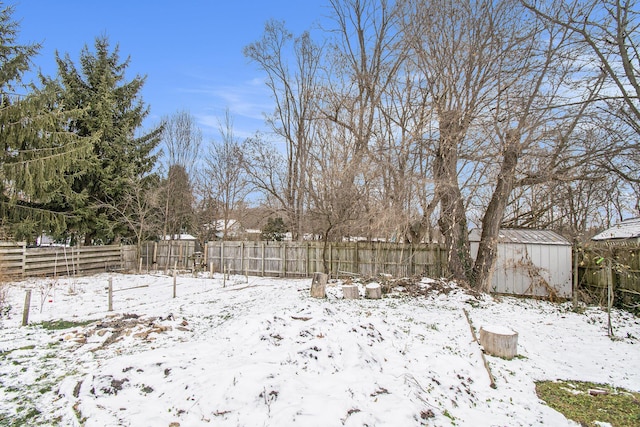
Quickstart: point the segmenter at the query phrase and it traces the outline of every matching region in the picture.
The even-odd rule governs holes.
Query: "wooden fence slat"
[[[422,273],[440,277],[446,269],[446,260],[441,259],[443,252],[440,244],[411,245],[376,242],[330,242],[325,246],[324,242],[316,241],[292,242],[245,242],[225,241],[218,244],[208,244],[203,258],[219,272],[228,268],[232,273],[249,274],[264,276],[306,277],[312,272],[325,270],[324,255],[329,274],[336,275],[340,272],[365,276],[374,276],[381,272],[397,277]],[[3,274],[11,277],[85,273],[92,273],[115,269],[135,270],[141,262],[146,262],[148,267],[157,269],[174,263],[180,268],[192,268],[192,258],[196,249],[196,242],[182,242],[163,241],[144,243],[139,251],[135,246],[110,245],[112,246],[27,248],[25,244],[0,242],[0,269]]]
[[[103,272],[110,269],[134,269],[136,262],[136,249],[132,246],[111,245],[105,246],[71,247],[49,247],[27,248],[25,243],[0,242],[0,269],[5,276],[12,277],[51,276],[81,273],[90,273]],[[133,251],[133,256],[126,256],[122,254]]]
[[[379,273],[386,273],[398,277],[422,273],[439,276],[447,268],[442,265],[440,244],[427,244],[415,246],[404,244],[373,242],[364,243],[348,242],[332,242],[327,244],[317,241],[291,242],[241,241],[221,241],[214,244],[206,244],[204,256],[210,265],[218,271],[228,271],[233,274],[244,274],[261,276],[306,277],[316,271],[324,271],[325,265],[322,256],[326,256],[326,264],[329,269],[328,273],[335,275],[341,274],[373,276]],[[166,255],[167,246],[158,248],[158,264],[162,265],[162,260]]]
[[[640,245],[636,243],[624,242],[604,242],[600,243],[592,243],[575,253],[574,265],[578,265],[577,272],[577,282],[581,288],[596,294],[601,294],[604,298],[608,288],[608,280],[612,280],[613,291],[622,293],[622,304],[630,306],[637,305],[640,301],[640,255]],[[608,262],[615,262],[616,266],[612,272],[612,277],[608,277],[607,269],[603,267]]]

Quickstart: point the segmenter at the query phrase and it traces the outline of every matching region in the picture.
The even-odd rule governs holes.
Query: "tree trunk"
[[[328,275],[320,272],[316,272],[313,276],[310,293],[310,296],[316,298],[326,298],[326,286],[328,279]]]
[[[358,286],[354,284],[349,284],[351,285],[342,285],[343,297],[345,299],[359,299],[359,293]]]
[[[497,256],[497,248],[500,228],[507,203],[513,187],[519,152],[519,138],[515,131],[507,133],[506,147],[496,185],[482,221],[482,229],[478,252],[474,266],[473,276],[474,280],[473,284],[476,289],[485,292],[491,291],[493,273]]]
[[[325,230],[325,232],[323,236],[323,242],[322,259],[324,271],[325,274],[329,274],[331,273],[330,268],[331,270],[331,267],[328,262],[327,257],[327,252],[329,244],[329,235],[331,228],[331,227],[327,230]]]
[[[365,297],[369,299],[381,299],[382,294],[381,292],[381,288],[380,284],[376,283],[371,283],[366,285],[365,290]]]
[[[465,207],[457,176],[458,147],[466,131],[462,116],[458,111],[447,111],[439,114],[440,141],[436,153],[433,166],[436,189],[436,196],[440,204],[440,217],[438,223],[441,231],[445,238],[445,243],[448,253],[448,267],[454,279],[464,282],[470,282],[472,271]]]

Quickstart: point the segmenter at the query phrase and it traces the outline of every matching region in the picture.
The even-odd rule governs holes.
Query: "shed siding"
[[[505,243],[501,243],[498,247],[498,260],[494,274],[493,283],[494,292],[520,295],[541,296],[548,296],[551,287],[557,296],[567,298],[571,296],[571,246]]]
[[[493,292],[509,294],[548,297],[551,289],[557,297],[565,298],[572,297],[572,249],[570,243],[560,244],[556,242],[517,242],[511,240],[498,243],[497,259],[492,281],[492,288]],[[473,258],[477,255],[478,242],[471,241]]]

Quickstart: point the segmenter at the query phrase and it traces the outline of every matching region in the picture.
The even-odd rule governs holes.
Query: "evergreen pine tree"
[[[0,156],[0,183],[2,190],[0,197],[0,212],[3,229],[10,237],[32,241],[42,232],[55,233],[64,229],[67,215],[52,208],[52,202],[64,195],[70,199],[74,197],[65,173],[71,166],[88,152],[89,140],[64,131],[64,123],[82,113],[81,109],[62,111],[56,86],[46,85],[40,88],[22,82],[24,73],[30,69],[31,59],[37,52],[40,46],[36,44],[24,45],[17,44],[18,23],[12,19],[13,6],[0,9],[0,146],[2,150]]]
[[[194,228],[194,199],[192,187],[186,168],[182,165],[178,164],[170,165],[166,179],[162,182],[163,190],[161,198],[162,204],[165,208],[164,214],[165,218],[164,233],[172,240],[181,234],[191,232]]]
[[[286,233],[287,232],[287,228],[282,217],[277,217],[275,218],[268,218],[267,223],[262,230],[262,239],[269,241],[283,241]]]
[[[126,82],[125,72],[129,64],[129,58],[120,62],[118,45],[111,51],[107,37],[98,37],[94,42],[95,51],[91,52],[86,45],[80,53],[79,70],[67,54],[63,58],[56,54],[58,69],[58,81],[64,92],[63,98],[66,108],[86,108],[85,114],[70,122],[69,130],[82,137],[94,137],[92,154],[77,166],[77,174],[73,176],[73,189],[86,197],[66,201],[65,209],[73,211],[76,219],[70,228],[71,233],[84,237],[85,245],[97,242],[108,243],[132,236],[131,231],[124,227],[119,214],[113,206],[120,206],[133,191],[132,187],[141,182],[145,176],[151,173],[157,157],[153,152],[159,142],[162,129],[159,127],[137,137],[136,132],[141,126],[150,109],[142,101],[139,93],[146,79],[138,75]]]

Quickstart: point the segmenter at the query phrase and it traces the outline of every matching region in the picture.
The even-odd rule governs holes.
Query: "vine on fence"
[[[640,271],[637,266],[640,246],[617,245],[611,244],[590,244],[583,246],[577,246],[574,251],[579,260],[579,282],[581,298],[587,303],[597,303],[602,306],[611,307],[615,306],[640,314]]]

